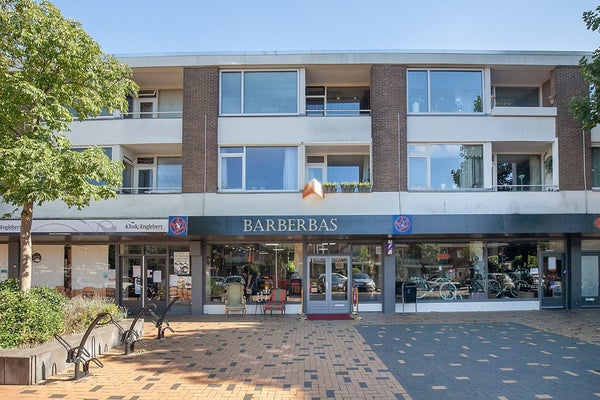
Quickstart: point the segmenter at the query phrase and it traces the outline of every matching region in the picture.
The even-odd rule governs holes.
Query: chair
[[[238,282],[234,282],[226,285],[225,310],[226,316],[231,311],[239,311],[245,314],[246,312],[246,297],[244,291],[244,286]]]
[[[280,310],[281,314],[285,314],[285,310],[287,299],[287,293],[285,289],[273,289],[271,293],[271,298],[265,304],[265,313],[270,310],[272,315],[273,310]]]

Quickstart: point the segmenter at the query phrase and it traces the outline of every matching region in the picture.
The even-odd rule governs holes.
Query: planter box
[[[58,374],[75,365],[66,362],[67,351],[58,341],[54,340],[32,348],[0,349],[0,385],[32,385],[37,384],[51,376]],[[92,356],[97,356],[119,346],[125,346],[121,341],[121,333],[115,325],[109,324],[94,329],[88,338],[86,348]],[[83,333],[63,338],[72,346],[77,346],[82,341]],[[125,329],[129,329],[133,319],[124,319],[118,323]],[[144,322],[141,318],[137,323],[135,329],[143,337],[143,326]],[[96,367],[92,363],[92,368]]]

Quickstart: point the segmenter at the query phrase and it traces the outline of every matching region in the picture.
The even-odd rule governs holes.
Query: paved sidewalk
[[[72,381],[72,371],[56,376],[37,386],[0,386],[0,399],[244,399],[411,399],[415,400],[446,399],[600,399],[600,310],[545,310],[530,312],[382,314],[363,314],[358,321],[315,321],[299,320],[297,315],[278,316],[174,316],[169,319],[176,332],[161,340],[156,340],[156,329],[146,324],[147,347],[125,357],[122,346],[101,357],[104,369],[91,365],[91,375],[76,381]]]

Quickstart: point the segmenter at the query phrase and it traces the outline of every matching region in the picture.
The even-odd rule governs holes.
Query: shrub
[[[0,348],[7,348],[21,346],[30,346],[45,342],[53,338],[54,334],[62,331],[64,326],[64,315],[65,305],[67,300],[54,289],[43,287],[34,288],[25,292],[20,292],[17,281],[11,281],[0,284],[0,296],[2,300],[0,307]]]
[[[113,319],[117,321],[125,318],[127,314],[125,309],[114,303],[113,300],[104,298],[89,298],[78,296],[69,300],[65,309],[66,317],[64,331],[65,334],[71,334],[85,331],[96,317],[101,313],[109,313]],[[100,321],[104,323],[109,321]]]

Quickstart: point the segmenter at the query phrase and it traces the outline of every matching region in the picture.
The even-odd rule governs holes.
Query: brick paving
[[[66,371],[36,386],[0,386],[0,399],[127,399],[240,399],[244,400],[267,399],[457,399],[600,399],[600,310],[545,310],[528,312],[381,314],[362,314],[359,321],[301,321],[297,315],[172,316],[169,321],[176,332],[161,340],[156,340],[156,328],[146,324],[147,347],[125,356],[121,346],[101,356],[104,369],[91,364],[90,375],[76,381],[72,379],[73,371]]]

